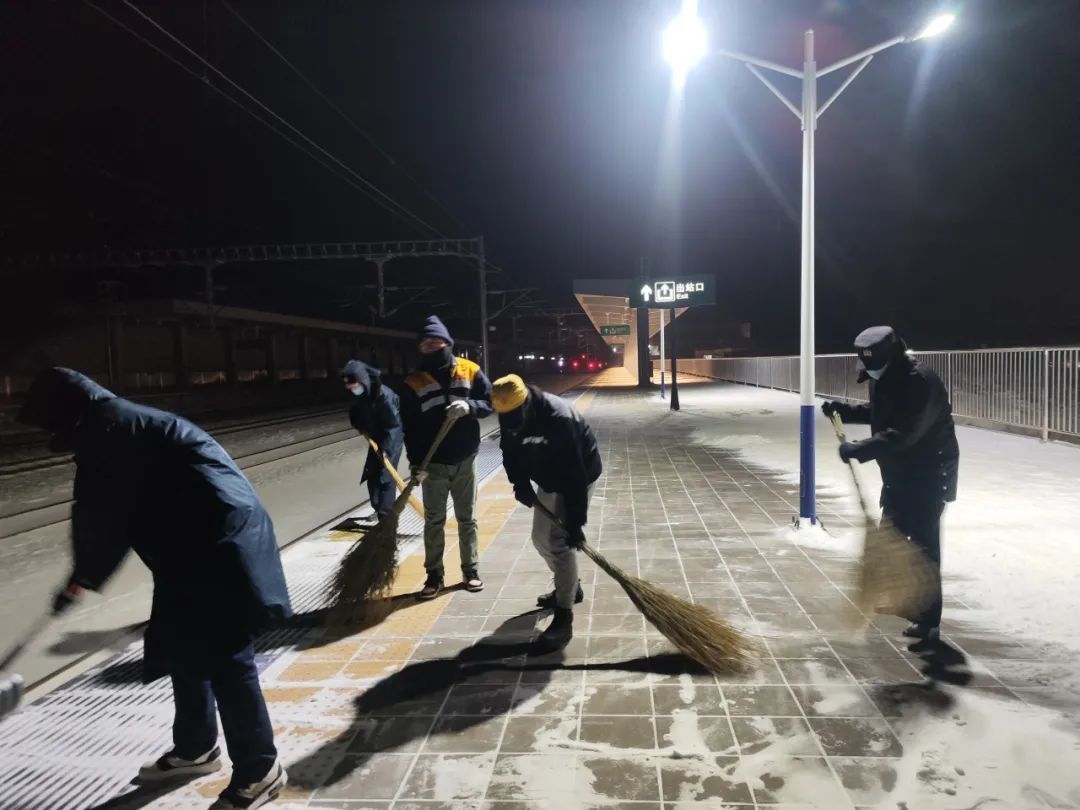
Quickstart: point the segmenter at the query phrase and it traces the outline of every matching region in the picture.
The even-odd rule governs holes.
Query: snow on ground
[[[1031,647],[1033,660],[1064,661],[1080,659],[1080,530],[1080,447],[1062,443],[1042,443],[1036,439],[962,426],[957,428],[961,452],[958,501],[948,507],[944,522],[943,553],[946,617],[978,627],[981,634],[1006,636],[1011,642]],[[798,397],[793,394],[737,385],[684,386],[681,397],[685,413],[710,418],[711,424],[698,426],[694,438],[697,442],[737,452],[748,462],[775,470],[791,483],[798,483]],[[833,428],[819,412],[816,428],[818,494],[852,496],[850,475],[838,458]],[[876,464],[863,466],[860,472],[870,494],[881,488]],[[815,533],[798,539],[816,547],[830,547],[831,538]],[[965,611],[949,610],[950,599],[957,599],[973,608]],[[1080,694],[1080,674],[1072,667],[1071,688]],[[851,426],[853,439],[869,435],[866,426]],[[851,547],[845,536],[839,545]]]

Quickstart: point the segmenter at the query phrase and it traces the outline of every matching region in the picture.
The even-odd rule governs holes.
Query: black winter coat
[[[403,447],[403,434],[399,410],[399,396],[382,382],[379,370],[357,360],[350,360],[343,369],[341,373],[350,375],[364,386],[366,393],[355,397],[349,412],[350,422],[357,431],[370,437],[379,446],[381,453],[397,466]],[[383,483],[391,482],[392,478],[378,454],[369,451],[366,461],[361,482],[374,478]]]
[[[580,413],[566,400],[542,391],[534,386],[528,386],[529,396],[524,424],[518,433],[502,430],[500,443],[504,467],[511,483],[517,486],[533,481],[543,490],[564,495],[567,522],[570,527],[584,526],[587,521],[588,487],[600,477],[603,467],[594,434]]]
[[[950,502],[956,500],[959,451],[951,410],[945,386],[936,373],[900,350],[879,380],[870,379],[869,404],[839,406],[838,412],[844,422],[871,425],[872,437],[856,443],[854,458],[861,462],[876,460],[880,467],[883,483],[882,502],[888,502],[891,497],[909,500],[911,496],[939,494],[943,501]]]
[[[154,585],[151,615],[145,641],[144,676],[148,681],[169,673],[180,658],[187,658],[212,634],[248,633],[291,616],[290,600],[271,520],[244,475],[224,450],[210,435],[182,417],[121,399],[83,375],[67,369],[51,369],[41,385],[36,383],[19,420],[63,434],[73,447],[76,467],[72,516],[73,580],[90,590],[100,590],[132,549],[151,571]]]

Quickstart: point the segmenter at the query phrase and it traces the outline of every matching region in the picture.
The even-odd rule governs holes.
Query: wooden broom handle
[[[376,442],[368,435],[364,434],[369,444],[371,451],[381,456],[386,469],[393,479],[400,492],[405,490],[406,484],[401,478],[389,458],[382,454]],[[424,513],[423,507],[418,499],[410,495],[409,500],[410,505],[422,516]]]
[[[838,440],[842,443],[847,441],[846,435],[843,427],[843,423],[838,413],[834,412],[831,415],[831,420]]]
[[[566,531],[566,527],[563,521],[558,517],[554,513],[538,500],[534,501],[534,507],[558,527]],[[586,542],[579,549],[595,562],[596,560],[596,552]]]
[[[864,513],[869,514],[863,494],[863,490],[854,464],[851,460],[847,460],[846,465],[850,471],[856,494],[864,510]],[[843,428],[843,423],[839,415],[835,412],[831,414],[831,419],[838,441],[842,443],[847,441],[846,433]]]

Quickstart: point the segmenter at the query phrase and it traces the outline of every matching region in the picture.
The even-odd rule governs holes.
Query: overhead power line
[[[446,238],[445,234],[395,200],[278,114],[156,21],[128,0],[120,1],[197,60],[201,66],[219,76],[272,118],[286,127],[289,132],[284,131],[270,120],[238,99],[205,75],[195,70],[91,0],[84,0],[85,4],[238,108],[347,184],[364,194],[392,214],[441,238]],[[484,265],[492,272],[509,275],[505,269],[487,260]],[[309,82],[310,86],[322,95],[316,86]],[[339,166],[347,173],[342,173],[333,164]],[[348,122],[352,120],[339,111]],[[294,67],[298,75],[304,76]]]
[[[330,98],[306,75],[273,44],[227,0],[221,0],[223,7],[231,14],[254,36],[298,77],[321,100],[328,106],[359,136],[376,152],[428,199],[459,231],[464,232],[460,222],[448,211],[446,207],[413,176],[391,155],[381,148],[371,135],[361,127]]]
[[[208,79],[205,79],[173,56],[107,12],[91,0],[83,0],[86,4],[175,64],[226,99],[246,112],[291,145],[299,149],[394,215],[437,236],[445,236],[441,231],[395,200],[273,110],[155,20],[128,0],[120,0],[123,4],[229,85],[295,136],[291,137]],[[342,174],[332,169],[326,161],[341,168],[353,181],[348,181]],[[310,149],[301,147],[297,139],[308,145]]]

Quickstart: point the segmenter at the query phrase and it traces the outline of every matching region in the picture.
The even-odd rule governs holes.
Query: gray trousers
[[[459,548],[463,573],[475,570],[478,565],[478,534],[475,510],[477,495],[477,486],[474,455],[459,464],[452,465],[431,463],[428,468],[428,474],[422,486],[423,502],[425,517],[424,531],[425,555],[425,567],[428,574],[441,579],[444,575],[445,525],[447,517],[447,496],[451,497],[458,526]]]
[[[559,608],[573,609],[579,578],[576,551],[568,546],[566,531],[554,523],[542,511],[534,509],[532,539],[534,546],[545,561],[553,575],[556,604]],[[562,520],[566,518],[564,496],[537,488],[537,500]],[[591,499],[596,482],[588,487],[587,504]]]

